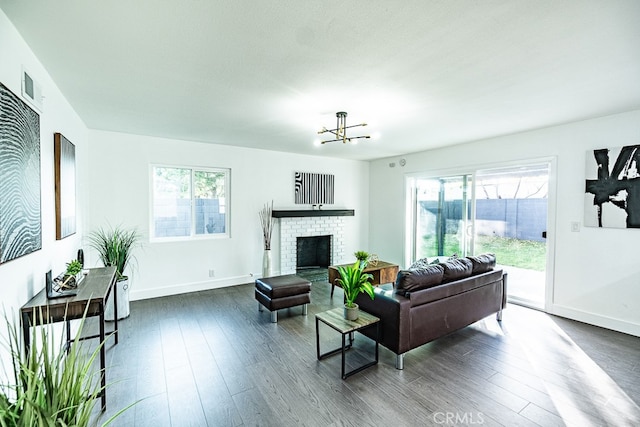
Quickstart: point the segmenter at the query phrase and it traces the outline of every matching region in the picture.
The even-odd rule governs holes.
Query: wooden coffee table
[[[382,284],[395,282],[399,269],[398,265],[383,261],[378,261],[376,266],[369,264],[362,272],[372,274],[373,278],[371,282],[373,286],[376,286]],[[328,266],[328,282],[332,285],[331,292],[331,299],[333,296],[335,286],[340,286],[336,281],[340,276],[337,266]],[[354,264],[343,264],[345,267]]]

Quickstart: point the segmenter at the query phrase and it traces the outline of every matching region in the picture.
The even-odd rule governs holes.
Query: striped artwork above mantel
[[[334,203],[334,190],[335,176],[330,174],[311,173],[303,172],[295,172],[295,204],[300,204],[321,205]]]

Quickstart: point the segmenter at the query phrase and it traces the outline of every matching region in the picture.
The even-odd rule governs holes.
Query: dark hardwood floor
[[[308,316],[301,316],[301,307],[280,311],[278,324],[270,323],[269,311],[258,312],[252,284],[148,300],[131,302],[131,316],[120,323],[120,344],[107,343],[108,371],[107,412],[100,417],[100,422],[135,401],[141,400],[121,415],[112,426],[407,426],[428,425],[547,426],[640,426],[640,338],[552,316],[510,304],[500,325],[493,316],[406,354],[404,371],[394,369],[395,355],[381,346],[379,364],[342,381],[340,377],[340,355],[317,362],[315,342],[315,313],[339,306],[343,297],[339,288],[331,301],[328,282],[314,282]],[[374,346],[367,338],[357,334],[355,348],[349,351],[349,367],[369,359]],[[324,327],[321,331],[323,351],[339,344],[340,335]]]

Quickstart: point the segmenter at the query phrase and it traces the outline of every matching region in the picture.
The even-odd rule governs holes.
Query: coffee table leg
[[[376,365],[378,362],[379,347],[380,327],[380,322],[377,322],[376,325],[376,334],[375,353],[375,359]]]
[[[321,360],[320,351],[320,347],[319,328],[319,322],[317,316],[315,320],[316,326],[316,334],[317,354],[317,359],[320,360]]]
[[[341,372],[341,376],[343,380],[346,379],[345,370],[345,334],[341,334],[342,336],[342,341],[341,354],[342,358],[341,365],[342,365]]]

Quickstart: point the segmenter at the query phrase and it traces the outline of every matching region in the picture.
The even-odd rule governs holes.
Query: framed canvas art
[[[334,175],[326,174],[299,172],[295,172],[295,204],[310,204],[315,205],[330,204],[334,204]]]
[[[623,228],[640,228],[640,154],[640,144],[620,147],[598,149],[587,152],[586,161],[586,175],[584,211],[585,215],[584,222],[585,226]]]
[[[22,100],[1,83],[0,85],[0,263],[4,263],[41,249],[42,239],[40,169],[40,124],[39,115]]]
[[[73,234],[76,232],[76,176],[75,153],[75,145],[68,140],[60,133],[54,133],[55,190],[56,214],[56,239],[60,240]]]

